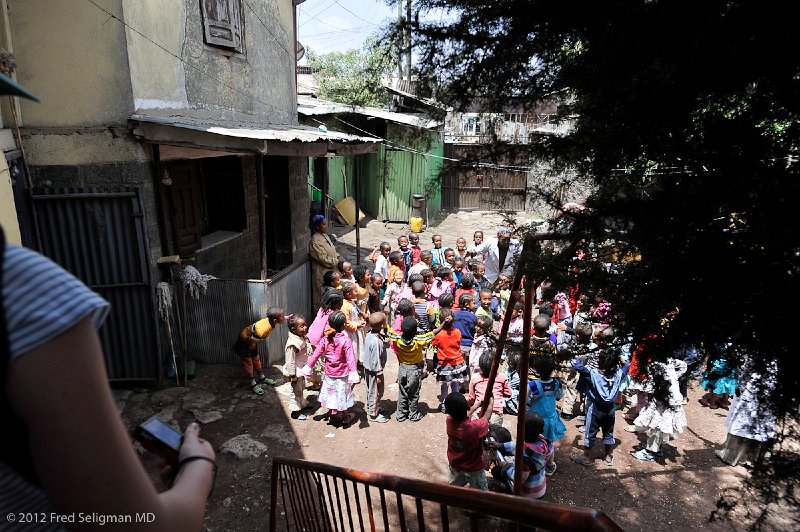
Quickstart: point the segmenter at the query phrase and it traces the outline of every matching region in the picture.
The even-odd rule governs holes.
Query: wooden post
[[[355,224],[356,246],[356,264],[360,264],[361,249],[360,242],[360,225],[359,221],[360,213],[360,203],[359,199],[360,191],[360,170],[359,157],[354,155],[354,191],[355,213]]]
[[[533,297],[536,287],[530,275],[526,279],[525,292],[525,300],[523,312],[523,346],[518,365],[518,372],[520,376],[520,387],[518,397],[518,412],[515,457],[514,495],[522,496],[522,459],[525,441],[524,436],[526,415],[528,384],[528,375],[532,318]]]
[[[267,279],[267,253],[266,230],[266,216],[264,176],[264,156],[260,153],[256,153],[256,160],[257,195],[258,199],[259,227],[258,231],[260,254],[260,277],[262,281]]]

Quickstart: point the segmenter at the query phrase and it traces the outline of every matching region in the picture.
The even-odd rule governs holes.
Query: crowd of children
[[[451,484],[487,489],[487,469],[505,490],[513,487],[515,447],[503,426],[505,415],[525,415],[523,494],[538,499],[546,493],[546,479],[556,471],[554,444],[566,436],[565,420],[577,419],[583,432],[582,451],[571,454],[573,462],[587,467],[593,464],[593,447],[602,432],[602,464],[614,465],[616,411],[623,407],[625,393],[637,399],[624,418],[633,423],[626,430],[645,433],[646,442],[630,454],[640,461],[655,461],[663,455],[663,445],[680,434],[687,424],[684,412],[687,366],[682,356],[631,367],[630,341],[615,341],[611,317],[611,304],[600,295],[590,298],[576,287],[541,285],[535,294],[528,375],[518,374],[523,332],[523,303],[512,297],[510,275],[500,272],[491,283],[485,276],[483,233],[476,231],[471,247],[460,237],[452,248],[444,245],[441,235],[433,235],[431,249],[421,249],[419,234],[398,237],[396,250],[386,241],[375,246],[366,266],[340,261],[337,270],[324,273],[322,304],[312,321],[271,307],[266,318],[244,328],[236,344],[254,393],[263,393],[261,385],[267,381],[256,353],[256,342],[267,337],[277,324],[286,322],[289,330],[285,351],[284,375],[292,382],[290,408],[295,419],[305,419],[309,403],[305,397],[306,379],[319,390],[317,402],[328,411],[331,420],[347,426],[358,418],[353,411],[355,386],[364,381],[367,420],[385,424],[391,417],[381,406],[388,352],[398,360],[396,421],[421,420],[418,404],[423,382],[432,370],[439,387],[440,409],[446,416]],[[736,386],[735,374],[722,356],[713,359],[702,384],[709,392],[701,403],[711,408],[723,407]],[[507,337],[499,347],[498,332],[507,312],[511,312]],[[502,354],[491,391],[488,385],[498,347]]]

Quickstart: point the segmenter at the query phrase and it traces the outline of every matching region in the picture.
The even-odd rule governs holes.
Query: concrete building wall
[[[22,120],[27,127],[77,127],[124,124],[133,110],[133,104],[126,48],[124,27],[89,2],[69,0],[7,0],[9,20],[17,65],[17,80],[41,99],[39,103],[20,100]],[[121,16],[121,0],[97,0],[98,5],[110,12]]]
[[[7,162],[5,158],[0,156],[0,224],[5,234],[6,241],[19,245],[21,242],[21,238],[14,199],[11,181],[11,176]]]
[[[278,123],[296,123],[295,61],[292,0],[273,0],[241,3],[244,22],[245,49],[243,53],[206,44],[200,2],[196,0],[122,0],[126,23],[162,46],[157,46],[132,29],[127,29],[127,49],[134,103],[137,109],[160,108],[183,108],[222,112],[228,111],[256,115],[256,120]]]

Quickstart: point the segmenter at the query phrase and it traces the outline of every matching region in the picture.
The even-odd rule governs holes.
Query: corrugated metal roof
[[[358,136],[330,130],[324,131],[309,126],[277,124],[252,124],[218,120],[213,120],[182,116],[161,116],[138,114],[134,114],[129,118],[133,121],[150,123],[193,130],[223,136],[258,140],[288,142],[308,142],[331,141],[346,143],[379,143],[380,139]]]
[[[431,129],[438,127],[442,122],[408,114],[394,112],[372,107],[354,106],[307,97],[298,96],[298,113],[307,116],[347,113],[362,115],[420,128]]]

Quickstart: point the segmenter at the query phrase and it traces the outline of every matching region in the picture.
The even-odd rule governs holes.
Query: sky
[[[297,19],[299,40],[305,47],[310,48],[319,53],[326,53],[354,48],[360,48],[365,39],[370,35],[381,31],[381,28],[386,26],[389,20],[397,18],[397,8],[391,8],[382,0],[307,0],[298,6]],[[301,64],[305,64],[305,60],[301,60]]]

